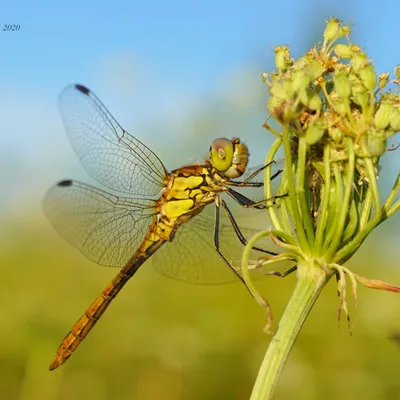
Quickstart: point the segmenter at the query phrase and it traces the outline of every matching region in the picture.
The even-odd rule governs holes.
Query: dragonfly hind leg
[[[294,266],[282,272],[276,271],[269,271],[264,274],[266,275],[271,275],[279,277],[279,278],[283,278],[289,275],[297,270],[297,265]]]
[[[219,198],[217,202],[216,203],[216,225],[215,229],[219,231],[219,207],[221,207],[222,206],[231,223],[232,226],[240,242],[245,246],[248,242],[246,238],[245,238],[236,222],[235,218],[234,218],[232,213],[223,199]],[[260,252],[266,253],[270,255],[277,255],[277,253],[275,252],[270,251],[260,247],[254,246],[251,248]]]
[[[220,213],[219,215],[221,204],[224,209],[240,242],[244,245],[247,245],[248,241],[243,235],[232,214],[226,204],[224,200],[219,197],[216,200],[215,216],[214,237],[214,245],[215,249],[219,255],[222,259],[237,277],[241,282],[243,282],[251,294],[250,290],[247,286],[243,279],[238,272],[238,270],[231,264],[220,250],[219,231]],[[252,249],[272,255],[277,255],[277,253],[255,246]]]
[[[216,199],[215,217],[214,234],[214,245],[215,249],[219,255],[226,264],[243,284],[244,284],[251,295],[252,295],[251,291],[237,270],[226,258],[223,254],[220,249],[219,232],[219,227],[220,213],[219,215],[220,202],[223,203],[225,202],[220,198],[218,196]],[[246,240],[240,232],[240,237],[238,235],[240,241],[243,243],[241,239],[240,238],[242,238],[247,244]]]

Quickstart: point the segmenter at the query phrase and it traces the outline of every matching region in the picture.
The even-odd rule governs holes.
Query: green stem
[[[368,190],[372,190],[372,197],[374,209],[374,212],[378,220],[380,215],[381,211],[380,199],[377,184],[377,178],[374,164],[371,158],[365,157],[365,164],[367,173],[368,181]],[[361,147],[364,153],[368,155],[368,150],[367,150],[365,142],[362,142]]]
[[[373,202],[375,210],[374,210],[378,217],[381,211],[381,207],[379,193],[377,185],[375,169],[371,159],[366,159],[365,161],[368,173],[369,183],[370,187],[372,191],[373,198]]]
[[[288,212],[288,208],[285,200],[280,203],[278,211],[279,212],[279,216],[283,226],[283,231],[285,232],[292,233],[292,238],[293,236],[293,231]],[[285,193],[285,191],[282,192]]]
[[[373,199],[373,189],[371,193],[369,188],[368,190],[363,212],[360,221],[360,230],[351,241],[338,250],[333,259],[334,262],[341,263],[345,262],[360,246],[368,235],[375,227],[394,214],[400,207],[400,199],[389,209],[387,209],[388,205],[394,200],[400,185],[400,179],[398,175],[391,193],[388,199],[382,208],[376,211],[372,219],[368,220],[371,208],[371,199]],[[378,199],[374,199],[379,201],[379,194]]]
[[[296,239],[285,231],[274,230],[270,230],[270,234],[271,234],[278,238],[283,239],[283,241],[289,245],[291,245],[298,248]]]
[[[330,151],[329,147],[325,145],[324,152],[324,163],[325,171],[324,182],[325,184],[323,188],[322,208],[320,220],[317,229],[316,240],[315,251],[318,256],[320,256],[322,251],[323,241],[327,222],[330,191],[331,179]]]
[[[299,142],[298,160],[297,165],[296,193],[300,207],[301,215],[307,236],[307,240],[311,247],[314,247],[315,240],[313,224],[312,225],[311,214],[309,207],[309,202],[305,195],[305,181],[306,161],[307,143],[305,137],[300,137]]]
[[[295,230],[301,247],[303,251],[309,254],[310,250],[309,243],[308,243],[298,205],[296,193],[296,189],[294,177],[294,172],[292,168],[293,162],[291,152],[291,144],[289,136],[289,131],[287,127],[285,127],[283,133],[283,141],[285,160],[285,168],[287,176],[287,180],[289,191],[288,198],[288,202],[290,205],[289,211],[291,212]]]
[[[242,276],[247,288],[258,304],[267,309],[267,323],[265,329],[267,332],[269,327],[272,322],[272,311],[270,305],[258,291],[254,285],[251,278],[249,270],[249,265],[250,253],[252,249],[259,240],[265,237],[270,235],[270,231],[263,231],[256,234],[251,238],[249,239],[247,244],[244,249],[242,256],[241,268]]]
[[[329,194],[329,199],[328,216],[327,221],[326,230],[323,236],[323,249],[322,254],[324,255],[328,253],[331,244],[334,238],[335,234],[337,230],[338,221],[338,217],[340,213],[341,207],[341,201],[343,193],[342,187],[343,185],[342,177],[339,170],[337,163],[333,163],[332,167],[333,173],[334,178],[332,187]]]
[[[364,204],[361,215],[360,220],[360,231],[363,230],[369,219],[371,214],[372,200],[372,191],[368,188],[366,192]]]
[[[357,210],[357,209],[354,198],[353,198],[350,205],[349,214],[349,220],[344,231],[343,235],[342,242],[345,243],[350,240],[353,236],[355,236],[357,229],[359,226],[359,216]]]
[[[374,228],[382,222],[381,210],[379,210],[379,213],[374,215],[374,216],[357,234],[351,241],[339,249],[333,257],[332,262],[342,264],[350,258],[361,245],[366,238]],[[385,220],[388,217],[384,216]]]
[[[389,218],[390,217],[399,209],[400,209],[400,200],[398,200],[387,212],[384,218],[385,219]]]
[[[389,210],[390,207],[397,195],[398,191],[400,187],[400,174],[398,174],[397,178],[393,186],[393,188],[386,201],[383,207],[383,209],[386,213],[388,209]]]
[[[321,291],[332,275],[313,263],[315,262],[311,259],[307,262],[303,261],[298,264],[297,283],[290,300],[280,321],[278,330],[272,339],[260,368],[250,400],[266,400],[272,398],[274,390],[295,340],[306,318],[310,312]]]
[[[264,174],[264,190],[266,199],[273,197],[272,189],[271,184],[271,167],[266,167]],[[272,223],[277,230],[282,230],[281,224],[276,212],[275,207],[271,202],[267,202],[266,206]],[[265,165],[267,165],[273,161],[277,152],[279,148],[282,143],[282,138],[277,138],[272,145],[268,153],[267,157],[265,161]]]
[[[338,216],[338,221],[335,234],[332,242],[327,253],[324,258],[330,260],[340,245],[343,236],[346,219],[349,213],[350,199],[353,187],[354,174],[355,162],[355,157],[352,143],[348,138],[348,163],[345,180],[345,189],[344,196],[337,197],[341,203],[341,210]]]

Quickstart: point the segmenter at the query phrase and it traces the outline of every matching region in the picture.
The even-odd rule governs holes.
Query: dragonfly
[[[74,180],[61,180],[46,193],[43,202],[44,213],[58,232],[88,258],[101,265],[121,267],[117,275],[87,309],[67,334],[58,349],[49,369],[53,370],[65,362],[88,334],[116,296],[145,261],[152,256],[156,268],[163,274],[179,280],[195,283],[220,283],[234,279],[244,282],[239,272],[221,251],[221,231],[227,231],[227,224],[221,224],[220,213],[222,209],[233,233],[244,246],[247,241],[221,194],[225,193],[243,208],[265,209],[265,202],[256,202],[240,193],[240,187],[262,187],[262,183],[253,180],[266,166],[259,167],[242,181],[235,180],[245,174],[249,158],[249,149],[239,138],[218,138],[212,142],[208,156],[204,162],[184,166],[169,172],[160,159],[150,148],[123,129],[95,94],[82,84],[72,84],[62,91],[59,102],[62,115],[70,141],[82,164],[90,175],[114,193]],[[202,216],[203,209],[210,204],[215,205],[214,217]],[[215,249],[213,255],[206,252],[211,240]],[[277,253],[255,246],[254,249],[272,255]]]

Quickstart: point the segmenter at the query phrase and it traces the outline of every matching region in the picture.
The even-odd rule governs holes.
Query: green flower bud
[[[304,89],[300,90],[298,96],[300,101],[303,105],[307,106],[307,105],[309,101],[309,97],[311,90],[307,88],[302,88]]]
[[[280,81],[280,75],[278,73],[274,72],[272,72],[272,73],[268,75],[270,79],[271,83],[275,83]]]
[[[300,57],[293,65],[293,68],[295,71],[300,70],[304,73],[304,69],[310,64],[310,61],[306,54],[305,56]]]
[[[400,108],[397,107],[393,107],[390,119],[390,126],[395,132],[400,131]]]
[[[307,128],[305,136],[306,140],[309,145],[312,145],[320,141],[320,140],[323,136],[326,128],[324,123],[325,122],[320,120],[316,120]]]
[[[275,55],[275,63],[277,68],[279,72],[284,72],[291,65],[290,54],[289,48],[286,46],[280,46],[274,49]]]
[[[325,73],[325,69],[320,63],[316,61],[312,61],[307,67],[306,70],[306,74],[312,82],[313,81],[314,81]]]
[[[293,73],[292,78],[293,91],[295,92],[299,92],[304,89],[308,87],[310,83],[310,79],[304,74],[304,71],[298,70]]]
[[[315,111],[319,111],[320,110],[322,105],[322,101],[320,97],[317,93],[313,92],[312,93],[312,94],[307,105],[307,107],[311,110]]]
[[[388,84],[389,80],[389,73],[383,73],[379,75],[379,81],[378,86],[381,90],[382,89]]]
[[[380,157],[385,151],[387,147],[387,140],[385,135],[383,131],[379,132],[369,132],[367,139],[367,144],[368,150],[370,155],[374,157]]]
[[[335,18],[331,18],[327,23],[327,25],[324,32],[324,40],[326,41],[330,41],[334,39],[339,29],[341,21]]]
[[[358,72],[359,69],[367,64],[368,64],[366,54],[362,52],[358,52],[354,53],[351,60],[351,64],[354,70],[354,71]]]
[[[371,64],[369,64],[364,66],[358,70],[358,74],[361,80],[366,88],[371,91],[374,90],[376,83],[376,75],[374,69]]]
[[[394,72],[397,78],[397,80],[400,80],[400,65],[397,65],[395,68]]]
[[[378,130],[382,130],[386,128],[389,124],[391,119],[393,104],[388,102],[382,102],[379,107],[375,114],[374,118],[374,122],[375,126]]]
[[[361,48],[359,46],[355,44],[351,44],[350,46],[353,53],[359,53],[361,52]]]
[[[353,53],[352,49],[350,45],[338,44],[333,49],[334,53],[339,57],[346,59],[348,59],[352,57]]]
[[[321,105],[322,104],[321,99],[318,94],[307,88],[305,88],[299,91],[299,99],[301,103],[310,109],[316,111],[320,109]]]
[[[286,100],[287,99],[291,97],[293,91],[292,88],[291,82],[287,80],[283,80],[285,81],[274,82],[270,88],[270,92],[271,96],[277,97],[277,98]]]
[[[351,84],[352,95],[368,92],[367,91],[365,87],[359,77],[353,73],[350,73],[348,76],[349,80]]]
[[[367,107],[369,100],[369,95],[366,91],[362,93],[358,93],[352,96],[352,100],[363,109],[364,109]]]
[[[337,36],[338,39],[345,36],[349,36],[351,32],[351,30],[349,26],[341,26],[339,30]]]
[[[347,108],[347,103],[344,98],[340,97],[335,93],[330,98],[333,109],[336,113],[343,117],[347,114],[348,106]]]
[[[341,143],[343,139],[343,133],[337,126],[333,126],[328,129],[328,133],[331,139],[337,144]]]
[[[333,81],[335,86],[335,90],[336,92],[340,97],[347,98],[350,96],[351,92],[351,84],[346,71],[342,70],[335,73],[333,77]]]
[[[364,107],[368,104],[369,98],[369,93],[368,91],[358,76],[354,74],[349,74],[349,79],[351,83],[352,94],[351,99],[352,101],[363,108]]]
[[[275,110],[278,108],[283,106],[283,101],[280,99],[274,96],[271,96],[268,101],[267,106],[268,111],[271,115],[275,115]]]

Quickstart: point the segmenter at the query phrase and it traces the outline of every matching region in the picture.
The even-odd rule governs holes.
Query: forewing
[[[111,189],[122,193],[153,196],[159,193],[162,187],[166,170],[160,159],[146,146],[123,129],[94,93],[82,85],[74,84],[65,88],[61,94],[59,102],[62,116],[71,142],[82,164],[89,174],[99,182]]]
[[[106,192],[88,185],[75,181],[63,181],[49,189],[43,201],[44,213],[59,234],[80,250],[89,259],[105,266],[124,266],[133,255],[141,243],[148,229],[154,218],[154,204],[151,200],[143,199],[134,199],[114,196]]]

